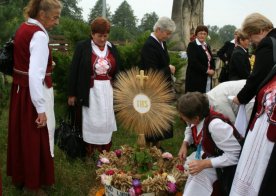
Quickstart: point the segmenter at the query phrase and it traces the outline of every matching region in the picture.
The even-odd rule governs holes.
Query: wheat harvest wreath
[[[163,153],[155,147],[146,147],[145,142],[145,136],[152,136],[161,134],[169,128],[175,117],[175,107],[171,104],[174,98],[170,84],[165,80],[162,73],[149,70],[146,74],[142,69],[140,72],[138,68],[133,68],[125,72],[120,73],[114,85],[114,106],[116,114],[116,118],[125,129],[136,132],[138,135],[137,145],[133,147],[125,145],[115,151],[105,152],[99,155],[99,160],[97,164],[98,168],[96,172],[102,183],[105,187],[105,196],[118,195],[125,196],[137,196],[141,195],[145,196],[164,195],[175,195],[175,193],[183,188],[183,184],[186,180],[188,175],[179,161],[177,157],[173,157],[171,153],[167,152]]]

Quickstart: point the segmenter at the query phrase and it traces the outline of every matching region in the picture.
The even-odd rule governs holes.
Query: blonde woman
[[[249,76],[251,69],[249,58],[248,50],[249,44],[249,38],[245,33],[240,30],[237,33],[237,45],[234,49],[234,50],[230,59],[229,68],[229,80],[236,80],[247,79],[248,75]]]
[[[249,40],[257,45],[255,56],[256,54],[256,59],[253,71],[249,77],[244,87],[239,93],[235,99],[235,103],[246,103],[256,94],[255,103],[249,124],[249,128],[243,148],[237,168],[230,195],[233,196],[252,196],[263,195],[267,196],[272,195],[276,195],[275,187],[273,187],[276,176],[276,149],[275,145],[276,139],[276,118],[276,71],[272,68],[275,64],[273,55],[276,51],[273,51],[273,42],[271,38],[276,39],[276,30],[270,20],[258,13],[253,13],[246,17],[243,23],[242,30],[249,36]]]
[[[7,167],[7,174],[12,177],[13,184],[19,187],[23,187],[27,190],[39,194],[43,185],[49,186],[54,184],[53,140],[55,125],[55,120],[53,106],[53,92],[51,76],[52,66],[52,59],[48,44],[49,38],[47,31],[59,24],[62,5],[59,0],[30,0],[24,11],[27,21],[21,24],[15,35],[14,42],[14,64],[13,81],[11,95],[9,121]]]

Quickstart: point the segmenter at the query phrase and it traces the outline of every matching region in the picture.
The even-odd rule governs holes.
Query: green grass
[[[63,195],[70,196],[77,196],[88,195],[90,189],[96,186],[98,182],[96,179],[95,169],[96,169],[94,164],[88,164],[81,160],[71,160],[67,159],[65,154],[57,147],[55,147],[55,177],[56,183],[51,189],[47,190],[47,193],[52,196],[59,196]],[[0,117],[0,153],[1,160],[0,164],[3,183],[3,196],[14,196],[21,195],[22,191],[19,190],[14,187],[11,182],[11,178],[6,176],[6,165],[7,143],[7,131],[8,113],[8,109],[3,109],[2,114]],[[165,140],[162,143],[162,147],[167,151],[172,153],[173,155],[177,155],[179,149],[183,139],[183,133],[184,125],[180,122],[178,118],[176,117],[175,127],[174,132],[174,138]],[[121,128],[113,134],[113,144],[112,149],[116,149],[124,144],[133,145],[136,143],[137,134],[131,133],[126,131]]]

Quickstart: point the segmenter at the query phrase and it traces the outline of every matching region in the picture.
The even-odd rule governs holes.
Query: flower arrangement
[[[187,173],[184,169],[183,165],[179,163],[178,158],[173,157],[172,154],[167,152],[163,153],[155,147],[147,148],[133,148],[129,146],[122,146],[121,149],[109,152],[104,152],[99,156],[99,160],[97,164],[98,168],[96,172],[102,183],[107,186],[111,186],[123,192],[128,192],[130,196],[136,196],[141,195],[144,193],[157,193],[161,192],[174,193],[182,189],[183,185],[187,178]]]

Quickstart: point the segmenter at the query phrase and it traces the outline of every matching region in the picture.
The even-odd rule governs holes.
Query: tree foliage
[[[137,21],[136,16],[134,16],[134,12],[131,7],[127,2],[128,1],[124,0],[120,6],[117,9],[112,17],[112,26],[117,28],[113,28],[111,33],[110,37],[115,40],[133,40],[134,38],[137,34],[137,29],[136,25]]]
[[[0,22],[1,26],[0,37],[0,42],[1,44],[8,40],[14,34],[16,30],[19,26],[24,20],[23,15],[23,8],[28,4],[29,0],[8,0],[0,4]],[[69,20],[82,20],[82,9],[77,6],[77,4],[79,0],[62,0],[63,6],[62,14],[62,18],[67,17],[71,19]],[[72,28],[75,24],[70,24],[73,26],[68,26],[68,28]],[[58,34],[62,34],[61,30]],[[54,30],[55,33],[58,30]]]
[[[223,27],[219,29],[218,33],[222,42],[228,41],[233,39],[234,37],[234,33],[236,29],[237,28],[233,25],[224,25]]]
[[[210,44],[212,49],[216,49],[221,48],[219,47],[223,44],[218,33],[219,31],[219,27],[215,25],[216,26],[209,26],[208,24],[207,28],[208,26],[208,30],[209,34],[208,32],[209,38],[208,43]]]
[[[72,20],[72,19],[67,17],[63,17],[60,21],[60,25],[56,26],[50,33],[50,35],[63,35],[69,43],[70,48],[74,48],[75,44],[79,41],[81,40],[88,39],[90,36],[90,26],[86,23],[81,20]]]
[[[82,8],[78,7],[77,5],[80,0],[62,0],[63,5],[62,14],[60,15],[67,17],[71,17],[69,18],[75,19],[82,20]]]
[[[24,6],[21,1],[17,0],[16,0],[9,3],[5,3],[0,5],[0,21],[1,27],[0,36],[0,40],[1,44],[7,41],[15,32],[21,22],[24,21],[22,10]]]
[[[113,15],[110,11],[109,6],[107,6],[107,17],[111,22],[112,26],[110,34],[110,41],[116,41],[131,42],[137,39],[137,37],[145,32],[152,31],[153,25],[157,21],[158,17],[155,12],[145,14],[141,20],[141,22],[138,27],[138,21],[130,5],[124,0],[119,6]],[[60,25],[56,27],[49,33],[53,35],[64,35],[72,47],[78,41],[89,37],[90,33],[89,24],[82,19],[82,9],[77,6],[77,3],[81,0],[62,0],[63,5],[62,16],[60,21]],[[13,35],[20,24],[24,21],[23,14],[23,9],[30,0],[2,0],[0,3],[0,22],[1,26],[0,37],[0,43],[1,45],[9,39]],[[209,26],[209,36],[212,38],[208,41],[213,48],[220,48],[224,42],[233,38],[233,34],[236,27],[232,25],[226,25],[221,28],[214,26]],[[180,0],[178,1],[174,1],[174,8],[175,12],[173,12],[175,19],[179,19],[181,22],[185,17],[182,15],[176,15],[182,13],[180,8],[177,12],[176,8],[179,6],[186,9],[190,6],[200,5],[198,10],[202,9],[202,0],[197,0],[198,4],[191,0]],[[183,33],[184,31],[184,23],[180,22],[181,26],[177,27],[178,34],[172,35],[181,40],[175,41],[171,38],[171,43],[174,43],[170,49],[177,43],[181,42],[185,39],[184,36],[189,36],[190,27],[185,30],[189,33]],[[90,20],[102,14],[102,0],[97,0],[96,5],[91,9]],[[191,24],[192,29],[196,28],[195,24],[193,21]],[[190,4],[184,6],[184,2],[188,3]],[[184,20],[187,22],[191,20]]]
[[[154,12],[150,13],[146,13],[141,20],[141,23],[139,27],[139,31],[143,32],[148,31],[152,31],[154,25],[157,21],[158,19],[158,15]]]
[[[97,17],[102,16],[102,11],[103,7],[102,4],[102,0],[98,0],[95,5],[90,11],[90,13],[88,19],[89,22],[94,20]],[[111,14],[112,16],[109,5],[107,5],[106,10],[106,17],[110,22],[111,20]]]

